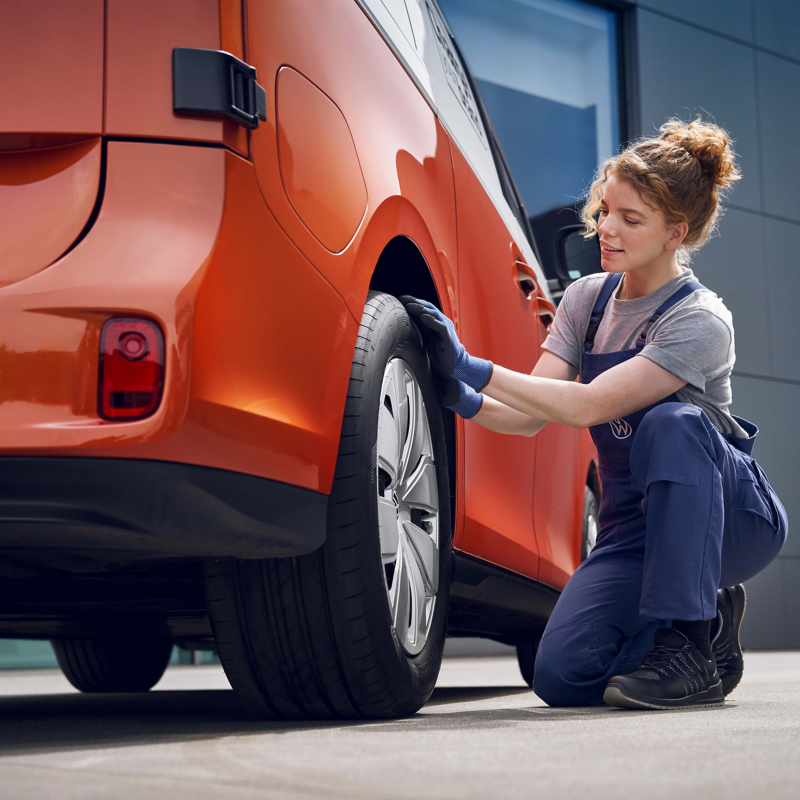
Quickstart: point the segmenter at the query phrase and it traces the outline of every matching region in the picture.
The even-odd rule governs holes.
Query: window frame
[[[591,6],[615,13],[616,62],[618,106],[618,120],[620,135],[620,146],[624,147],[628,142],[641,135],[641,104],[638,66],[637,21],[638,7],[633,3],[626,0],[578,0],[585,5]]]

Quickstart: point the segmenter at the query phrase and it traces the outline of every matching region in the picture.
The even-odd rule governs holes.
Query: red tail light
[[[162,332],[155,323],[139,319],[119,318],[108,320],[103,327],[101,338],[99,381],[99,413],[102,418],[110,420],[135,420],[150,416],[157,408],[162,397],[164,372],[164,345]]]

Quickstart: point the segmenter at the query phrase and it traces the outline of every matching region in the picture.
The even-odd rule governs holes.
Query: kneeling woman
[[[401,298],[424,334],[433,366],[452,380],[452,410],[489,429],[510,434],[540,430],[549,420],[579,428],[589,427],[598,449],[602,494],[596,547],[565,586],[543,635],[535,662],[534,689],[550,706],[608,704],[646,709],[719,704],[740,680],[743,666],[738,634],[745,603],[743,583],[765,568],[779,553],[787,533],[786,512],[751,453],[758,429],[753,423],[729,413],[734,347],[732,316],[719,297],[696,281],[686,262],[715,229],[721,190],[739,178],[729,140],[722,128],[699,121],[669,121],[656,138],[641,141],[602,164],[582,211],[586,236],[599,235],[604,272],[582,278],[568,287],[532,375],[520,374],[466,354],[449,319],[431,305],[410,297]]]

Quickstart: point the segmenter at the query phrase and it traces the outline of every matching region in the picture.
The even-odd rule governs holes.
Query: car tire
[[[207,606],[218,654],[231,684],[245,708],[257,717],[271,719],[396,718],[416,712],[430,697],[438,675],[444,646],[450,586],[451,528],[447,458],[441,409],[437,402],[421,337],[399,301],[387,294],[370,292],[363,312],[350,377],[333,484],[328,503],[326,542],[317,551],[297,557],[256,560],[215,560],[204,563]],[[392,444],[395,433],[404,448]]]
[[[581,552],[581,562],[585,561],[594,547],[596,543],[597,534],[599,525],[598,521],[599,517],[599,501],[591,488],[586,485],[585,492]]]
[[[518,663],[521,675],[529,686],[533,687],[534,666],[536,657],[544,629],[527,633],[517,642],[516,649]]]
[[[55,640],[51,642],[59,665],[69,682],[81,692],[90,693],[119,692],[145,692],[154,686],[162,676],[168,664],[172,650],[172,641],[168,639],[138,638],[83,640],[77,639]]]

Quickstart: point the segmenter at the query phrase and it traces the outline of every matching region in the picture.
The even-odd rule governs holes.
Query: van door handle
[[[533,294],[537,291],[538,287],[535,273],[525,262],[518,258],[515,262],[513,272],[513,278],[515,283],[521,292],[525,295],[526,299],[530,300]]]

